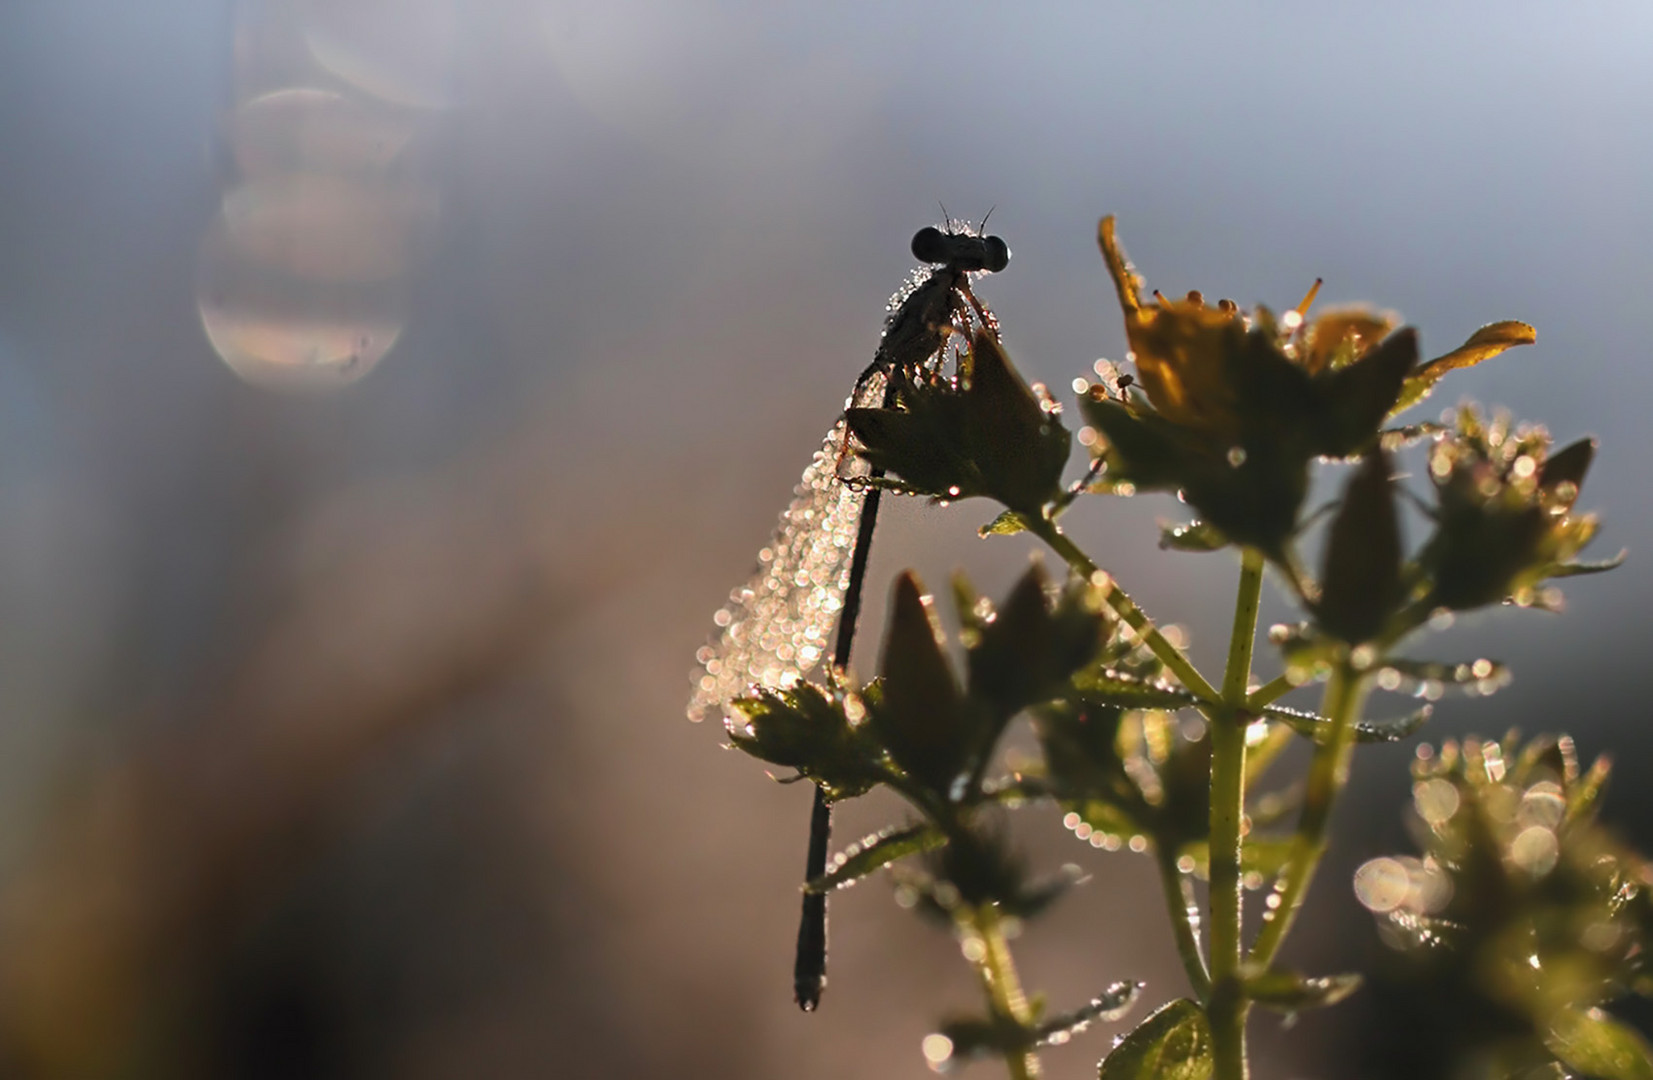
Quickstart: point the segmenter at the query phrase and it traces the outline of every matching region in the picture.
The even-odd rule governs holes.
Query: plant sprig
[[[1578,560],[1600,523],[1574,509],[1596,446],[1587,439],[1553,450],[1546,431],[1463,406],[1437,424],[1386,427],[1449,374],[1536,339],[1525,323],[1493,322],[1447,355],[1423,360],[1415,331],[1364,307],[1309,313],[1318,286],[1286,313],[1146,293],[1106,218],[1098,237],[1123,312],[1135,373],[1083,387],[1079,403],[1091,465],[1077,485],[1062,482],[1071,439],[1058,408],[1020,378],[993,326],[977,329],[953,371],[900,380],[881,407],[846,414],[860,454],[894,486],[947,503],[979,495],[1004,507],[983,534],[1036,536],[1067,566],[1066,582],[1049,582],[1037,565],[995,606],[958,578],[951,589],[962,629],[958,643],[944,642],[917,578],[898,578],[876,679],[858,686],[845,674],[735,701],[729,730],[734,746],[813,781],[834,801],[884,786],[904,798],[914,817],[852,848],[808,889],[835,889],[888,869],[904,903],[951,926],[983,992],[984,1014],[950,1019],[924,1045],[937,1070],[986,1055],[1001,1058],[1013,1079],[1042,1075],[1038,1050],[1130,1008],[1140,984],[1125,979],[1060,1017],[1024,988],[1010,940],[1075,882],[1072,873],[1034,874],[1008,840],[1005,817],[1031,798],[1059,803],[1068,829],[1100,848],[1128,847],[1154,857],[1190,995],[1150,1015],[1100,1063],[1103,1080],[1247,1076],[1246,1026],[1253,1005],[1289,1012],[1333,1004],[1356,989],[1358,975],[1304,976],[1277,965],[1331,837],[1331,821],[1360,742],[1409,736],[1428,711],[1390,722],[1365,717],[1374,691],[1492,693],[1508,673],[1489,659],[1452,663],[1405,658],[1394,651],[1443,613],[1501,603],[1555,607],[1553,579],[1611,568]],[[1568,918],[1605,920],[1592,957],[1532,951],[1535,964],[1593,973],[1499,1003],[1520,1016],[1528,1038],[1486,1052],[1514,1073],[1540,1059],[1605,1076],[1653,1074],[1647,1047],[1598,1013],[1612,995],[1653,989],[1639,962],[1641,936],[1653,928],[1653,870],[1591,831],[1596,780],[1581,777],[1565,741],[1530,744],[1520,774],[1498,775],[1487,743],[1451,744],[1418,783],[1469,808],[1436,818],[1421,874],[1459,881],[1457,897],[1483,897],[1492,874],[1509,903],[1442,916],[1469,955],[1550,932],[1557,917],[1543,885],[1554,874],[1579,873],[1603,910],[1574,905]],[[1199,516],[1167,532],[1165,546],[1187,551],[1236,550],[1240,573],[1225,667],[1210,678],[1060,525],[1061,511],[1082,494],[1122,496],[1174,492]],[[1426,437],[1429,537],[1409,550],[1401,522],[1394,454]],[[1258,608],[1268,569],[1304,614],[1299,626],[1270,631],[1284,670],[1260,685],[1254,674]],[[1543,858],[1521,852],[1545,839],[1503,827],[1499,807],[1521,806],[1547,783],[1561,794]],[[1040,759],[1003,776],[999,745],[1011,720],[1031,716]],[[1329,516],[1303,512],[1315,470],[1347,461],[1350,477]],[[1413,884],[1385,916],[1419,941],[1437,915]],[[1309,738],[1314,750],[1301,776],[1271,779],[1280,752],[1293,737]],[[1280,707],[1280,698],[1316,679],[1325,682],[1317,714]],[[1244,940],[1247,893],[1269,882],[1260,931]],[[1322,565],[1312,574],[1299,553],[1312,533],[1324,533]],[[1203,913],[1191,884],[1208,880]]]

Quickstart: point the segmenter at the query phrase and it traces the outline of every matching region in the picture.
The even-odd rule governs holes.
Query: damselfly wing
[[[759,552],[757,571],[713,617],[719,629],[711,643],[699,650],[688,716],[697,722],[709,715],[724,715],[729,702],[758,688],[783,689],[808,676],[826,658],[839,669],[848,665],[881,490],[877,483],[883,474],[858,458],[846,421],[840,415],[803,474],[769,544]],[[1011,255],[1003,239],[951,221],[946,230],[928,227],[915,234],[910,247],[923,264],[891,298],[883,334],[873,360],[856,381],[845,408],[890,407],[893,403],[892,372],[931,373],[944,366],[950,340],[981,326],[997,333],[997,321],[969,288],[972,276],[1004,269]],[[807,1012],[817,1007],[825,982],[826,896],[805,893],[794,974],[796,1001]],[[824,874],[830,833],[830,805],[816,788],[805,880]],[[829,653],[828,635],[838,628]]]

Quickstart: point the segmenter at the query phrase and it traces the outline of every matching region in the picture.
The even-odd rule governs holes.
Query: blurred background
[[[1425,413],[1471,395],[1604,445],[1581,504],[1606,512],[1596,556],[1633,552],[1613,576],[1569,582],[1565,614],[1492,611],[1428,642],[1432,656],[1510,660],[1516,682],[1494,699],[1443,701],[1430,734],[1566,729],[1619,762],[1608,818],[1645,849],[1653,845],[1645,608],[1653,598],[1653,512],[1638,480],[1651,452],[1648,284],[1653,280],[1653,11],[1640,4],[1139,5],[667,3],[662,0],[265,0],[261,2],[12,0],[0,5],[0,1054],[0,1073],[22,1077],[925,1076],[920,1037],[975,997],[953,942],[898,910],[879,881],[834,897],[831,984],[817,1016],[790,1004],[790,962],[809,801],[683,718],[691,660],[875,346],[886,300],[910,268],[908,237],[947,209],[1006,236],[1015,261],[980,287],[1022,372],[1059,390],[1125,344],[1093,230],[1109,211],[1150,286],[1289,307],[1322,275],[1321,304],[1365,300],[1403,312],[1434,356],[1494,318],[1535,323],[1540,342],[1445,382]],[[1026,978],[1066,1009],[1119,978],[1146,979],[1148,1006],[1185,991],[1146,860],[1094,852],[1032,809],[1025,830],[1036,867],[1079,861],[1094,878],[1018,943]],[[1188,627],[1197,658],[1216,664],[1234,581],[1233,558],[1158,553],[1156,523],[1177,506],[1145,498],[1084,504],[1071,528],[1155,616]],[[1368,750],[1291,955],[1317,974],[1370,963],[1380,946],[1347,881],[1365,858],[1400,850],[1409,745]],[[957,566],[999,594],[1031,557],[1019,538],[975,539],[992,508],[967,502],[939,512],[899,499],[881,523],[862,641],[870,655],[891,574],[910,565],[937,588]],[[1258,1076],[1359,1075],[1377,1005],[1366,994],[1280,1034],[1258,1020]],[[1049,1054],[1052,1075],[1089,1076],[1107,1029]],[[900,816],[875,799],[840,813],[840,842]],[[1275,591],[1264,622],[1289,616]]]

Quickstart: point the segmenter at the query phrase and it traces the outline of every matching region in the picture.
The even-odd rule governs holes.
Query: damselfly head
[[[967,272],[1000,272],[1007,266],[1010,259],[1010,252],[1005,241],[996,235],[982,235],[966,232],[945,232],[932,226],[919,230],[912,239],[911,250],[914,257],[923,262],[943,265],[955,270]]]

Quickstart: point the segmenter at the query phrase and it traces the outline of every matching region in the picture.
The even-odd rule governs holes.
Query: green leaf
[[[1414,424],[1385,429],[1379,432],[1380,445],[1391,453],[1433,438],[1450,430],[1447,426],[1434,421],[1425,421]]]
[[[1357,644],[1375,637],[1405,598],[1401,580],[1402,544],[1388,457],[1382,450],[1371,452],[1346,487],[1339,511],[1332,521],[1327,542],[1321,596],[1313,606],[1321,628],[1342,640]]]
[[[1322,376],[1314,382],[1321,403],[1311,418],[1318,428],[1317,451],[1330,457],[1345,457],[1360,451],[1372,442],[1384,418],[1392,411],[1408,374],[1416,364],[1418,357],[1416,331],[1407,327],[1393,334],[1352,363]]]
[[[1403,717],[1384,720],[1360,720],[1355,723],[1356,740],[1361,743],[1387,743],[1400,741],[1417,731],[1432,714],[1432,706],[1426,705]],[[1317,742],[1321,733],[1331,722],[1327,717],[1282,706],[1270,705],[1262,711],[1265,716],[1285,723],[1300,734]]]
[[[1036,1026],[1035,1035],[1039,1046],[1065,1044],[1074,1035],[1082,1032],[1096,1021],[1110,1022],[1120,1019],[1135,1003],[1144,984],[1133,981],[1114,983],[1082,1008],[1048,1018]]]
[[[848,719],[843,691],[823,688],[811,683],[801,683],[782,691],[764,690],[731,703],[731,716],[727,729],[732,746],[761,760],[795,770],[822,786],[831,802],[863,794],[888,776],[885,765],[872,741]]]
[[[1539,481],[1541,487],[1552,488],[1562,483],[1571,483],[1576,488],[1582,486],[1597,448],[1596,440],[1587,437],[1578,440],[1564,448],[1548,455],[1540,472]]]
[[[955,377],[900,371],[891,373],[894,408],[848,408],[844,418],[860,445],[860,456],[870,465],[899,477],[896,488],[946,501],[986,495],[1023,514],[1036,515],[1064,498],[1061,479],[1073,440],[1054,409],[1047,407],[1016,371],[993,332],[976,333]]]
[[[1161,524],[1161,537],[1159,543],[1160,549],[1199,553],[1211,552],[1227,547],[1230,541],[1221,531],[1200,520],[1181,524]]]
[[[1407,377],[1390,415],[1401,412],[1426,397],[1437,381],[1450,370],[1472,366],[1514,347],[1533,344],[1536,340],[1536,329],[1525,323],[1511,320],[1488,324],[1478,330],[1460,347],[1423,365]]]
[[[1069,590],[1052,610],[1047,601],[1045,575],[1037,562],[1020,579],[992,622],[982,627],[977,645],[968,652],[969,690],[972,699],[987,703],[1003,721],[1026,707],[1059,696],[1071,675],[1097,656],[1105,640],[1106,620],[1099,611],[1090,609],[1082,590]]]
[[[1266,1007],[1288,1013],[1297,1013],[1307,1009],[1329,1006],[1347,998],[1361,985],[1362,977],[1356,973],[1322,977],[1308,977],[1295,972],[1280,970],[1272,970],[1245,979],[1246,996]]]
[[[806,892],[821,893],[849,886],[896,860],[912,854],[933,850],[945,843],[945,836],[934,824],[920,823],[911,826],[888,828],[846,848],[829,866],[828,872],[806,884]]]
[[[1548,569],[1548,576],[1552,578],[1562,578],[1574,576],[1586,576],[1605,572],[1615,569],[1624,563],[1628,555],[1628,549],[1622,549],[1617,555],[1610,559],[1591,562],[1572,562],[1557,564]]]
[[[1004,510],[994,520],[978,529],[978,535],[984,537],[991,535],[1013,535],[1028,531],[1026,520],[1023,515],[1016,511],[1010,510]]]
[[[962,380],[968,383],[963,395],[968,444],[983,476],[987,493],[1011,509],[1037,514],[1047,504],[1062,499],[1061,475],[1070,454],[1072,438],[1055,413],[1047,410],[1011,362],[996,334],[978,329],[963,364]]]
[[[1544,1040],[1547,1048],[1567,1065],[1578,1072],[1600,1080],[1653,1080],[1653,1049],[1637,1032],[1597,1008],[1581,1011],[1563,1010],[1553,1019]]]
[[[1157,709],[1174,710],[1197,705],[1200,701],[1195,695],[1175,685],[1156,681],[1149,681],[1125,672],[1107,668],[1091,668],[1078,672],[1073,679],[1073,685],[1079,696],[1088,703],[1131,709]]]
[[[1209,1080],[1214,1070],[1212,1040],[1206,1016],[1198,1004],[1186,999],[1178,999],[1167,1004],[1149,1016],[1119,1043],[1099,1065],[1099,1080]]]
[[[1094,390],[1079,401],[1087,423],[1101,432],[1108,442],[1108,478],[1129,482],[1143,489],[1176,489],[1201,467],[1199,450],[1184,433],[1158,415],[1150,413],[1138,416],[1124,405]]]
[[[974,721],[943,653],[939,630],[916,578],[906,572],[897,579],[881,661],[882,699],[868,701],[869,721],[898,766],[937,794],[945,794],[964,766],[973,740]]]

